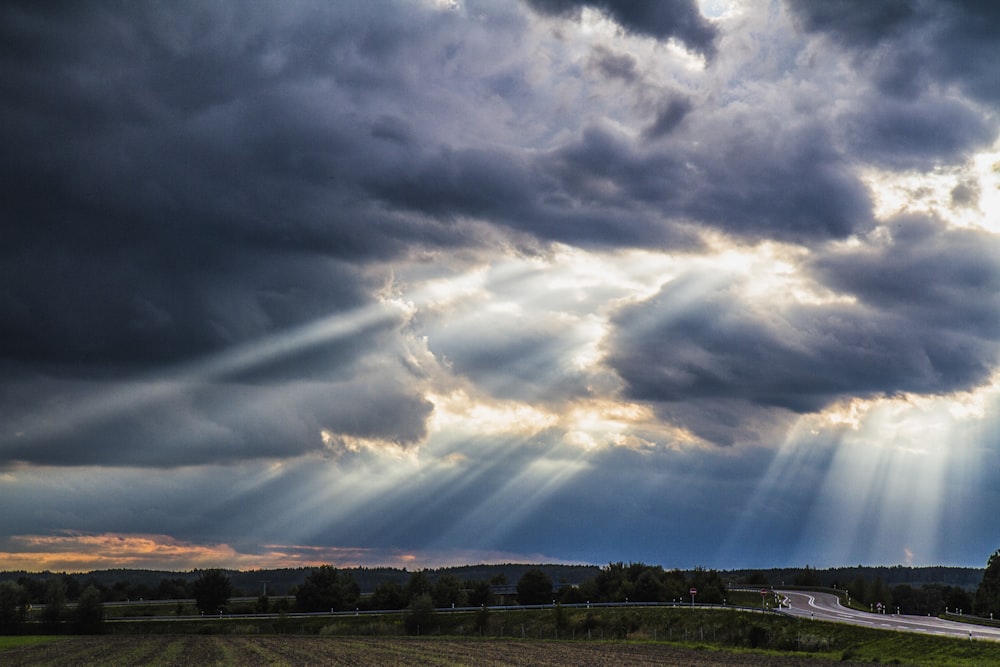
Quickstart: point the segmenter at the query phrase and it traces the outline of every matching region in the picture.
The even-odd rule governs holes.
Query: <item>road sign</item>
[[[761,589],[761,591],[760,592],[762,596],[766,596],[768,594],[768,590],[766,589]]]
[[[697,589],[692,587],[689,591],[690,595],[694,596],[695,595],[697,594]]]

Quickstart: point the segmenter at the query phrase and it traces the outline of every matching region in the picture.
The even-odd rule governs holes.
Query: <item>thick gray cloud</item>
[[[855,46],[870,47],[882,40],[892,38],[902,28],[917,16],[919,2],[915,0],[887,0],[875,3],[858,0],[838,0],[822,3],[809,2],[808,0],[786,0],[788,4],[801,19],[802,23],[806,29],[827,31],[846,43]]]
[[[995,342],[1000,340],[1000,323],[995,316],[1000,304],[1000,265],[997,261],[1000,246],[995,235],[978,230],[950,229],[938,220],[922,216],[901,216],[889,222],[891,239],[875,244],[860,252],[837,250],[817,255],[810,264],[817,277],[832,288],[857,296],[859,301],[883,313],[896,313],[921,328],[930,327],[943,339],[956,336]],[[966,345],[955,345],[956,349],[970,351],[969,363],[983,372],[994,363],[989,354],[980,355]],[[942,378],[952,374],[942,371]]]
[[[996,137],[996,128],[987,115],[970,104],[947,96],[935,96],[928,99],[909,100],[883,99],[858,109],[841,119],[844,136],[852,154],[870,163],[895,169],[918,168],[926,169],[941,163],[961,163],[972,149],[991,143]]]
[[[992,4],[927,2],[749,3],[742,11],[705,18],[696,2],[387,0],[375,2],[260,4],[5,3],[0,13],[0,392],[0,503],[14,515],[5,532],[157,532],[191,540],[223,539],[252,551],[261,542],[439,550],[484,549],[582,559],[679,559],[667,565],[714,564],[710,549],[748,543],[763,566],[773,545],[747,537],[757,519],[792,555],[808,529],[839,497],[809,493],[870,460],[884,403],[913,399],[905,418],[952,427],[914,445],[901,431],[899,451],[926,446],[924,477],[941,470],[971,490],[953,498],[956,539],[978,549],[976,490],[996,482],[959,442],[996,449],[973,432],[995,423],[995,377],[1000,327],[995,161],[998,34]],[[905,485],[887,475],[865,498],[889,508],[866,527],[911,516]],[[861,401],[851,431],[826,412]],[[889,539],[858,556],[890,559]],[[896,458],[878,469],[911,471],[916,464]],[[766,261],[760,276],[729,264]],[[595,530],[581,545],[580,514]],[[608,20],[584,22],[592,9]]]
[[[630,397],[664,404],[663,411],[712,441],[727,442],[718,415],[729,413],[736,431],[748,431],[742,414],[753,405],[802,412],[817,411],[840,399],[905,393],[938,394],[974,387],[989,380],[1000,344],[997,296],[1000,277],[996,236],[979,231],[947,229],[931,219],[910,217],[895,220],[892,239],[869,246],[866,250],[833,250],[817,254],[809,263],[814,276],[837,293],[851,297],[852,302],[763,307],[742,300],[733,283],[700,273],[682,277],[666,285],[651,301],[624,309],[615,319],[616,332],[610,343],[608,361],[626,382]],[[722,409],[703,414],[706,401]]]
[[[802,242],[841,238],[871,225],[870,197],[821,127],[783,128],[778,130],[739,116],[715,119],[707,125],[705,138],[696,145],[680,139],[646,148],[603,127],[588,128],[577,141],[551,155],[548,166],[568,201],[617,208],[625,214],[641,204],[668,220],[685,221],[693,219],[730,234],[749,239],[772,238]],[[679,109],[657,117],[651,129],[662,135],[683,119],[684,101]],[[614,188],[597,187],[610,182]]]
[[[927,0],[897,0],[874,3],[854,0],[824,3],[790,0],[787,3],[806,29],[827,34],[848,49],[859,50],[859,66],[872,72],[884,91],[892,94],[913,97],[932,84],[956,84],[973,97],[988,103],[995,102],[1000,94],[1000,75],[990,63],[991,55],[1000,45],[1000,11],[995,3],[975,1],[935,2]]]
[[[527,4],[537,11],[550,15],[563,16],[578,16],[582,8],[589,7],[603,11],[628,31],[650,36],[660,39],[675,38],[691,49],[710,56],[714,53],[715,29],[700,13],[695,2],[688,0],[665,3],[651,3],[640,0],[525,0]]]

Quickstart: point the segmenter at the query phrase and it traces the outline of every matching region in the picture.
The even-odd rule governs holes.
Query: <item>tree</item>
[[[12,581],[2,581],[0,585],[0,634],[14,634],[18,632],[22,623],[26,620],[28,605],[28,598],[26,589],[19,584]]]
[[[822,585],[822,583],[818,572],[807,564],[804,569],[795,574],[793,580],[793,584],[796,586],[811,587],[817,587]]]
[[[665,601],[667,598],[667,588],[664,582],[655,569],[650,568],[640,574],[634,586],[634,596],[632,599],[636,601],[653,602]]]
[[[443,573],[438,578],[433,588],[432,597],[436,607],[460,606],[466,606],[468,599],[468,595],[464,592],[462,583],[454,574],[448,573]]]
[[[433,587],[427,574],[423,571],[416,571],[411,574],[405,588],[406,599],[411,602],[416,598],[422,595],[432,595]]]
[[[429,634],[432,630],[436,614],[433,600],[430,594],[425,593],[417,596],[410,602],[404,622],[407,630],[410,634]]]
[[[766,587],[771,585],[766,574],[761,571],[751,571],[743,580],[743,584],[748,585],[759,586]]]
[[[992,615],[996,618],[1000,618],[1000,548],[989,557],[984,574],[975,594],[973,612],[982,616]]]
[[[57,575],[48,580],[46,589],[45,606],[42,615],[43,620],[51,629],[55,629],[62,617],[66,602],[66,585],[62,577]]]
[[[533,568],[526,571],[518,581],[517,586],[518,601],[523,605],[542,604],[551,603],[553,599],[553,584],[551,579],[545,572],[538,568]]]
[[[858,574],[857,576],[848,587],[848,593],[853,600],[861,604],[867,604],[869,601],[869,588],[866,581],[862,575]]]
[[[398,583],[394,581],[387,581],[377,585],[372,595],[371,602],[371,608],[378,610],[391,610],[402,609],[406,607],[408,601],[402,586]]]
[[[179,599],[191,597],[190,588],[188,581],[182,578],[172,578],[170,579],[162,578],[154,594],[157,598],[162,600],[171,599]]]
[[[697,601],[702,603],[717,604],[721,604],[725,598],[726,594],[726,586],[718,572],[715,570],[707,570],[699,565],[692,573],[689,587],[697,588]]]
[[[91,585],[84,589],[79,598],[75,612],[75,625],[77,633],[86,634],[99,634],[103,632],[104,614],[100,591],[95,586]]]
[[[964,614],[973,611],[973,599],[968,592],[960,587],[956,586],[950,588],[947,594],[946,601],[946,607],[951,610],[961,610]]]
[[[494,604],[495,596],[492,592],[489,582],[486,580],[465,581],[464,587],[467,591],[468,601],[468,605],[480,607]]]
[[[592,580],[592,586],[585,587],[584,593],[590,600],[603,602],[622,601],[632,594],[632,586],[628,579],[628,572],[632,566],[626,567],[623,562],[610,563],[599,571]]]
[[[869,603],[873,605],[878,609],[878,605],[882,605],[882,609],[888,610],[893,608],[893,599],[891,591],[888,586],[883,583],[881,576],[876,576],[874,582],[872,583]]]
[[[212,614],[219,613],[226,607],[233,592],[231,581],[224,573],[218,570],[208,570],[202,572],[192,584],[191,589],[198,609],[204,614]]]
[[[360,589],[350,576],[337,570],[329,565],[324,565],[312,571],[295,593],[296,601],[296,607],[301,611],[339,611],[354,607],[360,595]]]

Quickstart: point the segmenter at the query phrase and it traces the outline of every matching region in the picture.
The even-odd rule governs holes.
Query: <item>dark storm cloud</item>
[[[771,238],[801,242],[845,237],[871,225],[871,204],[868,191],[851,171],[851,165],[835,148],[827,132],[819,126],[776,128],[747,117],[727,116],[707,120],[697,128],[704,138],[693,145],[680,138],[644,149],[631,140],[602,127],[588,127],[577,141],[547,157],[546,170],[555,177],[567,201],[618,207],[627,211],[639,201],[673,221],[695,220],[738,237],[750,239]],[[667,133],[684,119],[686,103],[681,102],[655,121],[651,129]]]
[[[884,39],[888,39],[917,15],[918,0],[884,0],[877,2],[869,2],[865,0],[832,0],[825,2],[815,2],[808,0],[786,0],[807,30],[829,32],[847,44],[869,47]]]
[[[932,96],[927,99],[905,100],[886,98],[871,102],[840,119],[843,123],[845,139],[851,150],[851,154],[870,163],[885,167],[901,169],[914,168],[930,168],[939,163],[960,163],[975,149],[988,145],[997,137],[996,128],[987,115],[965,101],[946,96],[936,97]]]
[[[43,16],[34,7],[5,9],[6,45],[7,93],[2,107],[5,153],[3,160],[5,243],[0,270],[6,283],[19,287],[5,294],[4,354],[56,359],[86,352],[94,362],[143,357],[154,360],[189,355],[361,303],[365,298],[346,264],[335,266],[328,258],[365,253],[350,219],[324,209],[338,198],[329,176],[352,143],[339,122],[301,114],[309,100],[291,93],[281,104],[274,93],[284,82],[266,74],[260,65],[264,36],[213,37],[211,9],[186,24],[182,17],[135,8],[121,16],[100,5],[85,13],[74,10]]]
[[[178,368],[211,361],[224,351],[268,341],[340,314],[347,322],[374,303],[364,264],[397,256],[415,245],[457,247],[477,240],[424,216],[369,206],[359,195],[358,175],[377,171],[407,150],[419,134],[390,106],[371,101],[410,84],[403,48],[422,54],[422,22],[448,20],[416,8],[387,13],[374,6],[237,8],[220,5],[44,5],[11,3],[0,9],[0,135],[5,149],[0,160],[0,278],[7,287],[0,296],[0,363],[19,390],[4,386],[2,461],[75,464],[178,465],[295,454],[322,449],[320,431],[406,444],[422,439],[430,406],[413,391],[382,387],[380,400],[329,381],[333,378],[370,387],[411,381],[410,371],[390,352],[399,346],[400,317],[384,317],[348,333],[211,377],[175,373]],[[150,384],[180,382],[177,392],[133,411],[97,412],[66,431],[46,431],[45,411],[57,405],[86,406],[119,394],[115,382],[141,390]],[[390,354],[383,368],[357,368],[371,353]],[[244,415],[242,405],[257,405],[260,412]]]
[[[221,273],[243,297],[263,287],[254,284],[258,263],[312,264],[311,277],[293,285],[309,300],[320,290],[340,294],[324,307],[349,307],[363,300],[362,291],[342,264],[330,285],[318,281],[329,259],[359,262],[396,256],[414,244],[461,245],[470,240],[430,219],[369,206],[357,184],[368,174],[393,169],[410,144],[427,139],[428,124],[420,125],[421,104],[434,98],[433,93],[410,105],[398,101],[409,91],[419,98],[419,60],[440,58],[434,36],[453,27],[451,16],[409,7],[394,11],[355,3],[337,8],[261,6],[241,9],[195,3],[164,9],[148,5],[118,6],[96,3],[86,8],[6,5],[2,11],[3,133],[3,197],[5,278],[16,276],[49,294],[62,288],[76,301],[91,269],[106,276],[98,287],[109,302],[154,301],[143,281],[154,283],[177,302],[197,301],[203,286]],[[18,306],[26,312],[36,306],[40,296],[25,294]],[[108,306],[107,320],[119,320],[122,307]],[[201,315],[177,313],[160,306],[177,319],[197,320]],[[90,300],[92,308],[103,308],[104,297]],[[403,118],[405,110],[417,118],[416,126]]]
[[[992,234],[966,230],[949,230],[935,222],[920,218],[896,220],[892,242],[866,248],[820,253],[812,263],[814,275],[837,292],[855,297],[855,303],[799,304],[761,310],[760,306],[740,300],[729,281],[695,274],[671,282],[650,302],[620,312],[607,359],[627,384],[630,397],[662,403],[663,411],[701,434],[719,441],[711,430],[720,420],[699,418],[707,403],[732,414],[743,429],[740,404],[805,412],[816,411],[843,397],[892,395],[903,392],[935,394],[972,389],[988,380],[995,363],[1000,331],[996,318],[1000,272],[995,259],[1000,248]]]
[[[620,79],[627,83],[633,83],[638,77],[636,58],[626,53],[616,53],[605,47],[601,46],[594,48],[589,65],[598,72],[609,79]]]
[[[994,343],[1000,339],[1000,320],[995,316],[1000,310],[1000,246],[995,235],[978,230],[949,228],[941,221],[922,216],[901,216],[887,223],[892,236],[891,241],[873,245],[861,251],[834,251],[818,254],[810,264],[817,278],[835,290],[855,295],[863,302],[882,312],[893,312],[913,322],[915,326],[932,330],[953,350],[951,363],[941,365],[941,378],[956,377],[957,382],[975,382],[994,362],[987,349],[982,349],[977,341]]]
[[[997,235],[914,215],[886,220],[881,188],[935,177],[934,193],[916,204],[950,203],[963,222],[992,205],[993,179],[972,156],[996,138],[998,26],[991,3],[761,2],[709,22],[694,1],[561,0],[437,2],[417,0],[272,3],[128,3],[6,3],[0,6],[0,413],[0,502],[10,516],[0,539],[62,530],[160,532],[188,540],[412,549],[495,549],[598,561],[639,558],[671,565],[708,564],[720,541],[751,547],[720,566],[788,559],[833,464],[850,473],[886,434],[877,412],[900,409],[899,424],[920,434],[935,410],[994,377],[1000,333]],[[974,431],[995,428],[995,390],[981,390],[987,418],[949,417],[930,443],[959,479],[941,515],[965,541],[995,506],[995,470],[964,474],[997,449]],[[855,431],[813,413],[836,403],[905,393],[937,398],[908,405],[874,401]],[[866,522],[924,523],[901,485],[868,496],[895,508]],[[736,274],[729,256],[778,262],[766,276]],[[584,11],[597,10],[617,28],[583,26]],[[839,488],[826,497],[831,514],[844,508]]]
[[[997,136],[992,110],[1000,83],[996,69],[986,64],[987,53],[995,53],[1000,46],[1000,30],[995,28],[1000,17],[992,5],[974,3],[890,2],[846,2],[831,3],[789,2],[792,11],[806,30],[826,35],[853,55],[852,66],[861,76],[858,83],[861,90],[870,85],[872,90],[854,99],[845,111],[834,118],[849,154],[868,162],[895,169],[926,169],[940,163],[960,163],[969,152],[992,143]],[[955,88],[963,89],[968,97],[955,95]]]
[[[993,104],[1000,98],[1000,74],[992,61],[1000,45],[1000,9],[996,3],[975,1],[936,2],[917,0],[904,0],[884,2],[866,2],[862,0],[845,0],[838,2],[817,2],[791,0],[786,3],[807,30],[824,33],[847,48],[860,51],[858,67],[871,71],[883,90],[891,94],[911,97],[935,83],[956,84],[972,97]]]
[[[433,216],[441,220],[482,219],[528,233],[546,241],[556,241],[586,247],[639,247],[650,245],[693,247],[697,243],[689,230],[665,223],[662,217],[630,199],[623,190],[609,198],[590,190],[591,169],[612,169],[616,187],[638,190],[645,183],[651,187],[646,199],[659,197],[664,193],[649,179],[658,179],[663,175],[647,171],[651,165],[631,153],[633,149],[598,131],[594,131],[592,145],[541,156],[527,155],[499,149],[442,149],[376,175],[365,183],[369,194],[390,205],[423,216]],[[664,159],[657,165],[669,169],[675,168]]]
[[[681,96],[670,96],[662,102],[653,122],[646,130],[644,134],[647,139],[656,139],[672,132],[683,120],[687,114],[691,112],[693,105],[689,99]]]
[[[6,397],[7,408],[19,407],[18,415],[8,419],[6,427],[20,430],[0,436],[0,468],[19,463],[55,466],[87,465],[173,467],[266,458],[291,458],[305,454],[327,453],[338,457],[337,443],[323,442],[321,431],[409,446],[426,436],[426,420],[433,406],[416,393],[401,387],[406,375],[383,366],[381,377],[374,374],[338,372],[339,380],[282,382],[271,379],[267,384],[225,383],[179,383],[175,389],[165,388],[155,401],[130,402],[127,395],[120,398],[126,407],[62,427],[58,416],[49,416],[43,423],[30,417],[43,409],[62,404],[66,413],[100,395],[105,389],[100,383],[81,381],[23,381],[16,396]],[[138,394],[148,389],[143,383],[135,383],[130,390]]]
[[[691,49],[707,56],[713,55],[715,51],[716,30],[709,21],[704,18],[693,0],[679,0],[675,2],[646,2],[642,0],[524,0],[534,10],[547,15],[572,17],[578,16],[582,8],[587,7],[601,10],[628,31],[660,39],[675,38]]]

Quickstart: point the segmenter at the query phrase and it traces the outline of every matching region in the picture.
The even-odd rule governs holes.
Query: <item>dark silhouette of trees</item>
[[[817,587],[822,586],[822,581],[817,571],[808,565],[807,564],[801,572],[797,573],[793,579],[793,584],[796,586],[811,587]]]
[[[431,595],[433,591],[433,586],[426,572],[422,571],[417,571],[412,573],[405,587],[405,592],[407,600],[412,601],[417,597],[423,595]]]
[[[973,606],[974,613],[983,616],[993,615],[994,618],[1000,618],[1000,548],[989,557],[983,577],[976,591]]]
[[[495,596],[492,592],[489,582],[485,580],[466,581],[464,585],[467,593],[467,604],[471,606],[490,606],[495,604]]]
[[[666,584],[663,578],[653,568],[649,568],[641,573],[635,583],[631,599],[635,601],[652,602],[661,601],[667,599],[668,593]]]
[[[359,587],[349,575],[341,572],[329,565],[323,565],[313,571],[298,588],[295,593],[296,601],[296,608],[300,611],[341,611],[355,608],[360,594]]]
[[[869,587],[864,577],[860,573],[857,576],[847,588],[848,593],[852,599],[863,604],[867,604],[869,600]]]
[[[581,598],[586,601],[599,602],[622,602],[626,601],[653,602],[677,602],[690,601],[689,590],[693,587],[698,590],[697,602],[720,604],[725,600],[726,586],[718,572],[699,567],[687,575],[679,570],[665,570],[661,567],[638,563],[618,563],[611,563],[600,570],[597,575],[585,581],[571,593],[567,591],[560,591],[560,599],[564,601]]]
[[[161,600],[170,599],[182,599],[192,597],[189,582],[182,578],[163,578],[153,593],[156,598]]]
[[[726,598],[726,588],[725,584],[716,570],[711,570],[700,567],[696,567],[692,574],[689,588],[693,587],[697,589],[696,602],[708,604],[722,604]]]
[[[554,600],[552,580],[545,572],[538,568],[533,568],[526,571],[519,580],[517,584],[518,601],[523,605],[544,604],[550,603]]]
[[[66,603],[66,585],[63,577],[57,575],[52,577],[48,580],[46,588],[45,605],[42,615],[42,619],[51,631],[55,631],[62,618]]]
[[[628,570],[623,562],[610,563],[605,567],[594,577],[586,581],[580,586],[585,597],[589,600],[597,602],[622,601],[634,594],[632,590],[633,586],[628,580]]]
[[[440,575],[434,585],[432,596],[435,606],[440,608],[452,606],[462,607],[467,605],[468,597],[464,590],[463,584],[454,574],[448,573]]]
[[[433,600],[430,594],[424,592],[412,599],[408,607],[404,622],[406,628],[408,633],[417,635],[424,634],[430,634],[433,630],[436,613]]]
[[[29,602],[27,592],[20,584],[12,581],[0,582],[0,634],[16,634],[26,619]]]
[[[406,607],[408,602],[404,589],[398,582],[390,581],[378,585],[373,592],[371,599],[371,608],[378,610],[391,610],[402,609]]]
[[[74,615],[74,625],[77,632],[83,634],[99,634],[103,632],[104,620],[104,610],[100,592],[95,586],[90,585],[80,594]]]
[[[199,574],[198,578],[191,585],[192,592],[198,609],[204,614],[220,613],[227,605],[229,600],[233,593],[233,589],[229,577],[219,570],[208,570]]]

